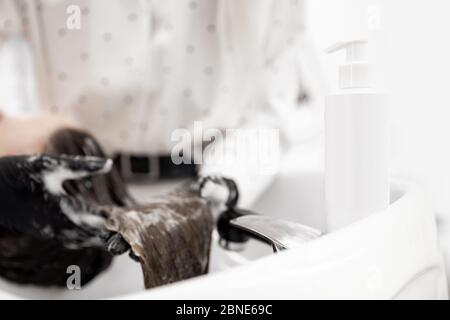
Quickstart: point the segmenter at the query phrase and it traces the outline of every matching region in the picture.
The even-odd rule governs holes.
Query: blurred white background
[[[450,41],[446,33],[450,28],[450,2],[445,0],[417,0],[413,1],[401,0],[392,1],[382,0],[369,1],[365,0],[309,0],[307,8],[309,33],[319,49],[328,47],[333,42],[364,35],[376,45],[375,57],[386,88],[390,95],[393,132],[393,172],[404,176],[412,177],[423,185],[440,216],[450,220],[450,46]],[[344,56],[328,56],[323,53],[321,57],[325,71],[331,81],[331,85],[337,84],[337,66]]]
[[[450,2],[446,0],[394,0],[306,0],[309,32],[318,49],[324,49],[336,41],[366,36],[375,44],[376,51],[374,56],[378,62],[380,78],[390,93],[393,134],[393,171],[397,174],[414,178],[424,186],[437,211],[450,219],[450,90],[450,41],[445,33],[450,29]],[[5,50],[4,65],[0,65],[0,84],[5,74],[22,74],[26,69],[22,63],[30,60],[25,51],[19,56],[12,50]],[[33,78],[26,75],[13,80],[17,85],[15,90],[0,92],[0,99],[4,95],[13,95],[20,98],[17,103],[29,106],[32,111],[36,102],[25,99],[33,94],[18,94],[31,86],[23,80]],[[329,56],[319,50],[326,74],[330,81],[330,85],[337,84],[337,66],[343,59],[342,53]]]

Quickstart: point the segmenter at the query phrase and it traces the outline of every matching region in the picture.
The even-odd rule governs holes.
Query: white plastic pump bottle
[[[390,190],[389,157],[389,135],[387,99],[385,95],[373,89],[372,65],[368,62],[368,42],[364,40],[358,40],[339,43],[326,50],[331,53],[342,49],[346,49],[346,62],[339,68],[339,84],[340,90],[326,98],[325,115],[325,138],[326,142],[325,179],[325,192],[327,216],[327,231],[332,232],[347,226],[373,213],[385,209],[389,206]]]

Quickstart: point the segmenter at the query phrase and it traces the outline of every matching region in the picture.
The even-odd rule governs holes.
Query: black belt
[[[114,157],[114,161],[118,168],[122,176],[126,180],[150,180],[152,181],[168,179],[181,179],[197,177],[197,166],[193,164],[184,164],[178,165],[174,164],[170,156],[157,156],[130,154],[118,154]]]

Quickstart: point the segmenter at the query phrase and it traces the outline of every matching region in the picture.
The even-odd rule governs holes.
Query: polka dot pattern
[[[58,31],[58,33],[59,37],[63,37],[66,36],[67,32],[66,28],[60,28]]]
[[[137,14],[135,13],[130,13],[128,16],[128,20],[131,21],[136,21],[137,19]]]
[[[86,104],[87,100],[87,97],[85,96],[80,96],[79,101],[80,104]]]
[[[133,102],[134,98],[132,96],[128,95],[126,96],[125,96],[123,100],[126,105],[131,105]]]
[[[85,52],[81,53],[80,57],[81,61],[87,61],[89,58],[89,54]]]
[[[189,4],[189,8],[193,10],[197,8],[197,2],[195,1],[190,1]]]
[[[100,82],[102,86],[107,86],[111,83],[110,82],[109,78],[104,77],[100,79]]]
[[[186,52],[189,54],[193,54],[195,51],[195,47],[192,45],[188,45],[186,48]]]
[[[214,75],[213,74],[213,67],[209,66],[204,69],[204,74],[208,76]]]
[[[161,141],[161,135],[167,135],[164,139],[169,140],[171,130],[180,127],[189,128],[192,122],[214,114],[210,107],[212,101],[233,101],[240,79],[229,78],[237,75],[224,73],[222,64],[228,54],[232,59],[236,56],[232,49],[238,45],[230,41],[223,43],[222,29],[219,22],[215,0],[184,0],[176,13],[167,1],[110,0],[112,4],[106,11],[101,2],[73,0],[74,4],[80,2],[82,27],[74,33],[64,25],[67,3],[55,3],[49,6],[47,1],[37,2],[36,7],[42,14],[50,55],[49,75],[55,99],[47,109],[53,113],[64,113],[72,107],[82,123],[96,132],[102,142],[130,146],[136,141],[148,141],[147,149],[166,147]],[[273,16],[265,24],[274,30],[283,30],[287,24],[285,19]],[[284,67],[268,63],[263,70],[273,78],[283,75]],[[10,29],[16,27],[16,21],[0,19],[0,29]],[[272,90],[273,97],[287,101],[290,97],[279,88]],[[285,0],[295,7],[300,6],[302,0]],[[294,45],[294,35],[285,38],[285,44]],[[19,24],[30,25],[29,17],[23,16]],[[62,19],[51,19],[59,14],[63,14]],[[153,3],[145,8],[142,3]]]
[[[106,33],[104,33],[103,37],[104,41],[109,42],[112,40],[112,34],[108,32]]]
[[[66,81],[67,79],[67,74],[64,72],[60,72],[58,75],[58,80],[62,82]]]
[[[183,92],[183,96],[186,98],[191,98],[192,94],[192,90],[190,89],[185,89]]]
[[[133,65],[134,61],[134,58],[133,57],[129,57],[129,56],[125,58],[125,61],[126,65],[130,65],[129,66]]]

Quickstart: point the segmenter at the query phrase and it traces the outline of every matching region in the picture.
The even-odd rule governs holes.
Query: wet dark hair
[[[83,285],[88,283],[111,264],[112,258],[110,254],[104,250],[96,248],[86,248],[78,250],[69,250],[56,240],[46,240],[38,239],[0,227],[0,276],[10,281],[20,284],[47,286],[56,286],[65,287],[67,279],[67,267],[73,265],[79,266],[83,275],[82,280]],[[120,207],[133,205],[135,202],[126,190],[125,184],[121,178],[117,169],[113,168],[111,172],[103,176],[85,179],[81,181],[67,181],[64,186],[67,193],[74,195],[82,195],[85,200],[97,205],[108,205]],[[82,131],[70,129],[63,129],[54,133],[50,138],[44,150],[44,154],[57,155],[61,154],[104,157],[107,156],[97,141],[89,134]]]
[[[109,205],[122,207],[135,205],[136,203],[129,194],[121,177],[117,168],[114,167],[108,174],[78,181],[71,181],[64,183],[65,191],[74,196],[81,195],[83,199],[97,205]],[[57,155],[73,155],[92,156],[105,158],[108,157],[94,137],[85,132],[71,129],[59,130],[51,136],[45,148],[44,154]]]
[[[137,258],[141,263],[144,275],[145,288],[150,288],[194,277],[208,272],[209,258],[213,221],[211,213],[206,201],[200,198],[197,193],[186,186],[173,193],[144,205],[137,204],[127,191],[125,184],[115,167],[106,175],[81,180],[65,182],[64,187],[67,193],[74,196],[81,196],[92,205],[97,206],[108,216],[107,225],[108,230],[119,233],[130,245]],[[112,258],[107,251],[97,248],[90,248],[75,250],[69,250],[55,240],[35,239],[29,236],[0,228],[0,276],[16,283],[44,286],[66,286],[67,267],[73,265],[79,266],[83,275],[82,284],[87,284],[110,265]],[[65,129],[54,133],[49,140],[44,153],[52,155],[60,154],[105,157],[105,153],[93,137],[87,133],[77,130]],[[156,217],[154,222],[144,227],[149,215],[155,214],[155,210],[162,210]],[[175,227],[171,223],[173,216],[179,217]],[[132,241],[137,231],[139,235],[139,242]],[[135,215],[130,219],[130,213]]]

